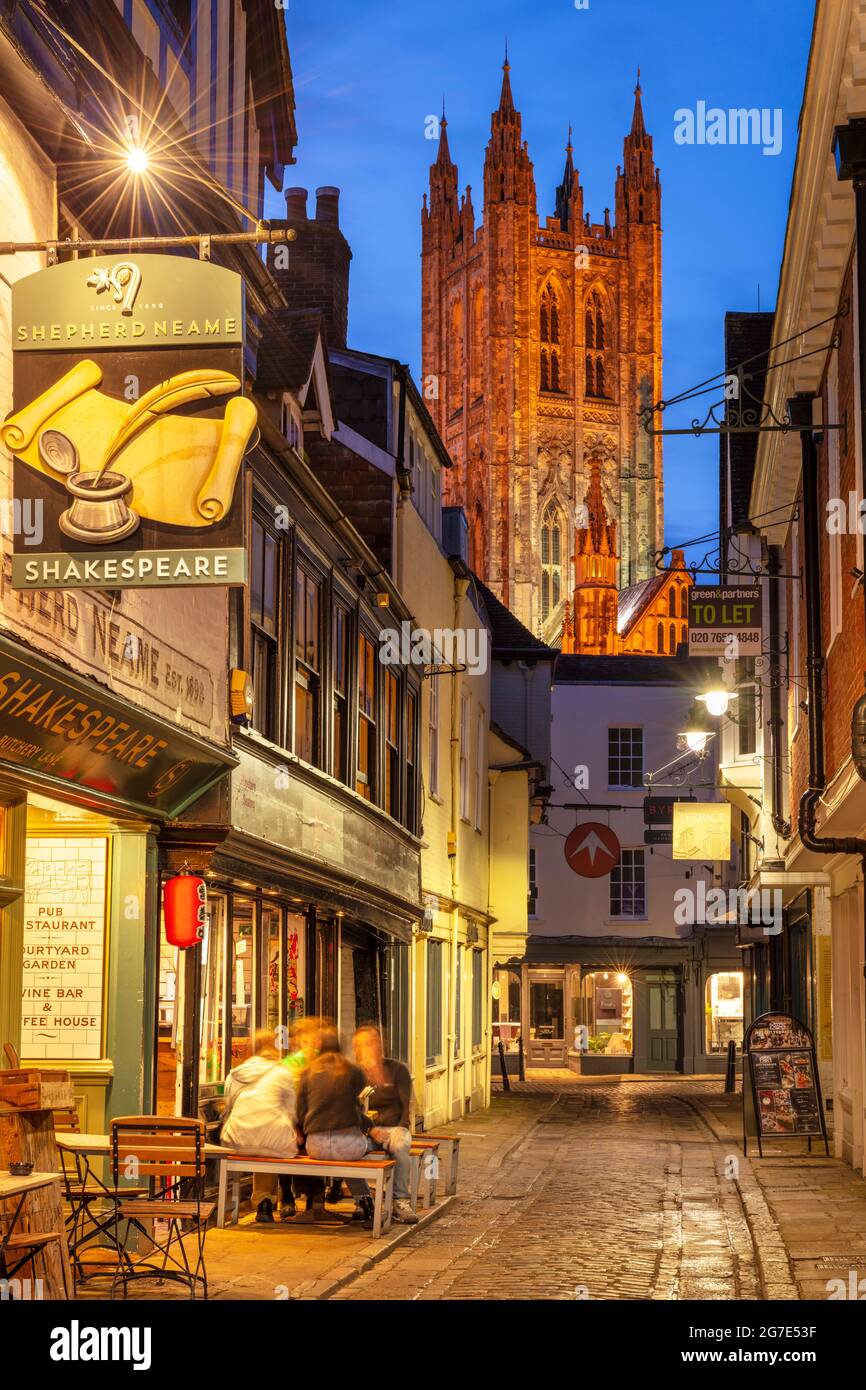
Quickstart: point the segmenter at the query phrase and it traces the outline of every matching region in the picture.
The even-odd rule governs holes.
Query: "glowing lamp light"
[[[731,700],[737,698],[737,692],[733,692],[723,688],[715,688],[697,697],[706,705],[708,713],[712,716],[717,717],[724,716],[728,711]]]
[[[704,751],[713,731],[709,724],[707,711],[696,699],[691,708],[682,733],[682,737],[688,750],[698,754]]]
[[[127,165],[130,172],[135,175],[138,176],[146,172],[149,162],[147,153],[142,148],[134,147],[127,152]]]

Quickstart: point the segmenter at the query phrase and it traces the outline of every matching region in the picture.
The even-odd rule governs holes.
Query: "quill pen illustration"
[[[238,390],[241,383],[236,376],[228,372],[199,369],[181,373],[158,384],[139,399],[110,439],[103,462],[93,483],[93,489],[97,488],[111,461],[133,437],[157,418],[190,401],[225,395]]]

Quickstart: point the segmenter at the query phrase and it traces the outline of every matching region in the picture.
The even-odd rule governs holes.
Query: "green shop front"
[[[110,1115],[149,1111],[153,1094],[159,949],[158,837],[165,822],[179,815],[236,764],[231,753],[156,717],[16,641],[0,635],[0,1041],[13,1043],[24,1065],[66,1068],[73,1078],[80,1125],[83,1131],[102,1132]]]

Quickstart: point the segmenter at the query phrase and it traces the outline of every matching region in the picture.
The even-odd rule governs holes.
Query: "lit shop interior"
[[[557,969],[505,966],[494,969],[493,1000],[494,1071],[499,1063],[499,1043],[508,1073],[518,1072],[522,1050],[524,1067],[562,1066],[587,1072],[633,1071],[635,1056],[643,1056],[651,1069],[681,1070],[684,1056],[694,1056],[693,1071],[712,1068],[711,1059],[723,1059],[732,1040],[739,1048],[743,1041],[745,1006],[743,970],[716,970],[712,964],[691,963],[673,968],[603,969],[575,966]]]

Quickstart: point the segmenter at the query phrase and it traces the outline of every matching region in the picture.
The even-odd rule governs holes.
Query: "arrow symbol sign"
[[[574,853],[580,853],[587,852],[591,862],[594,866],[596,854],[600,851],[602,854],[611,859],[615,857],[609,848],[599,837],[594,830],[585,837]]]

